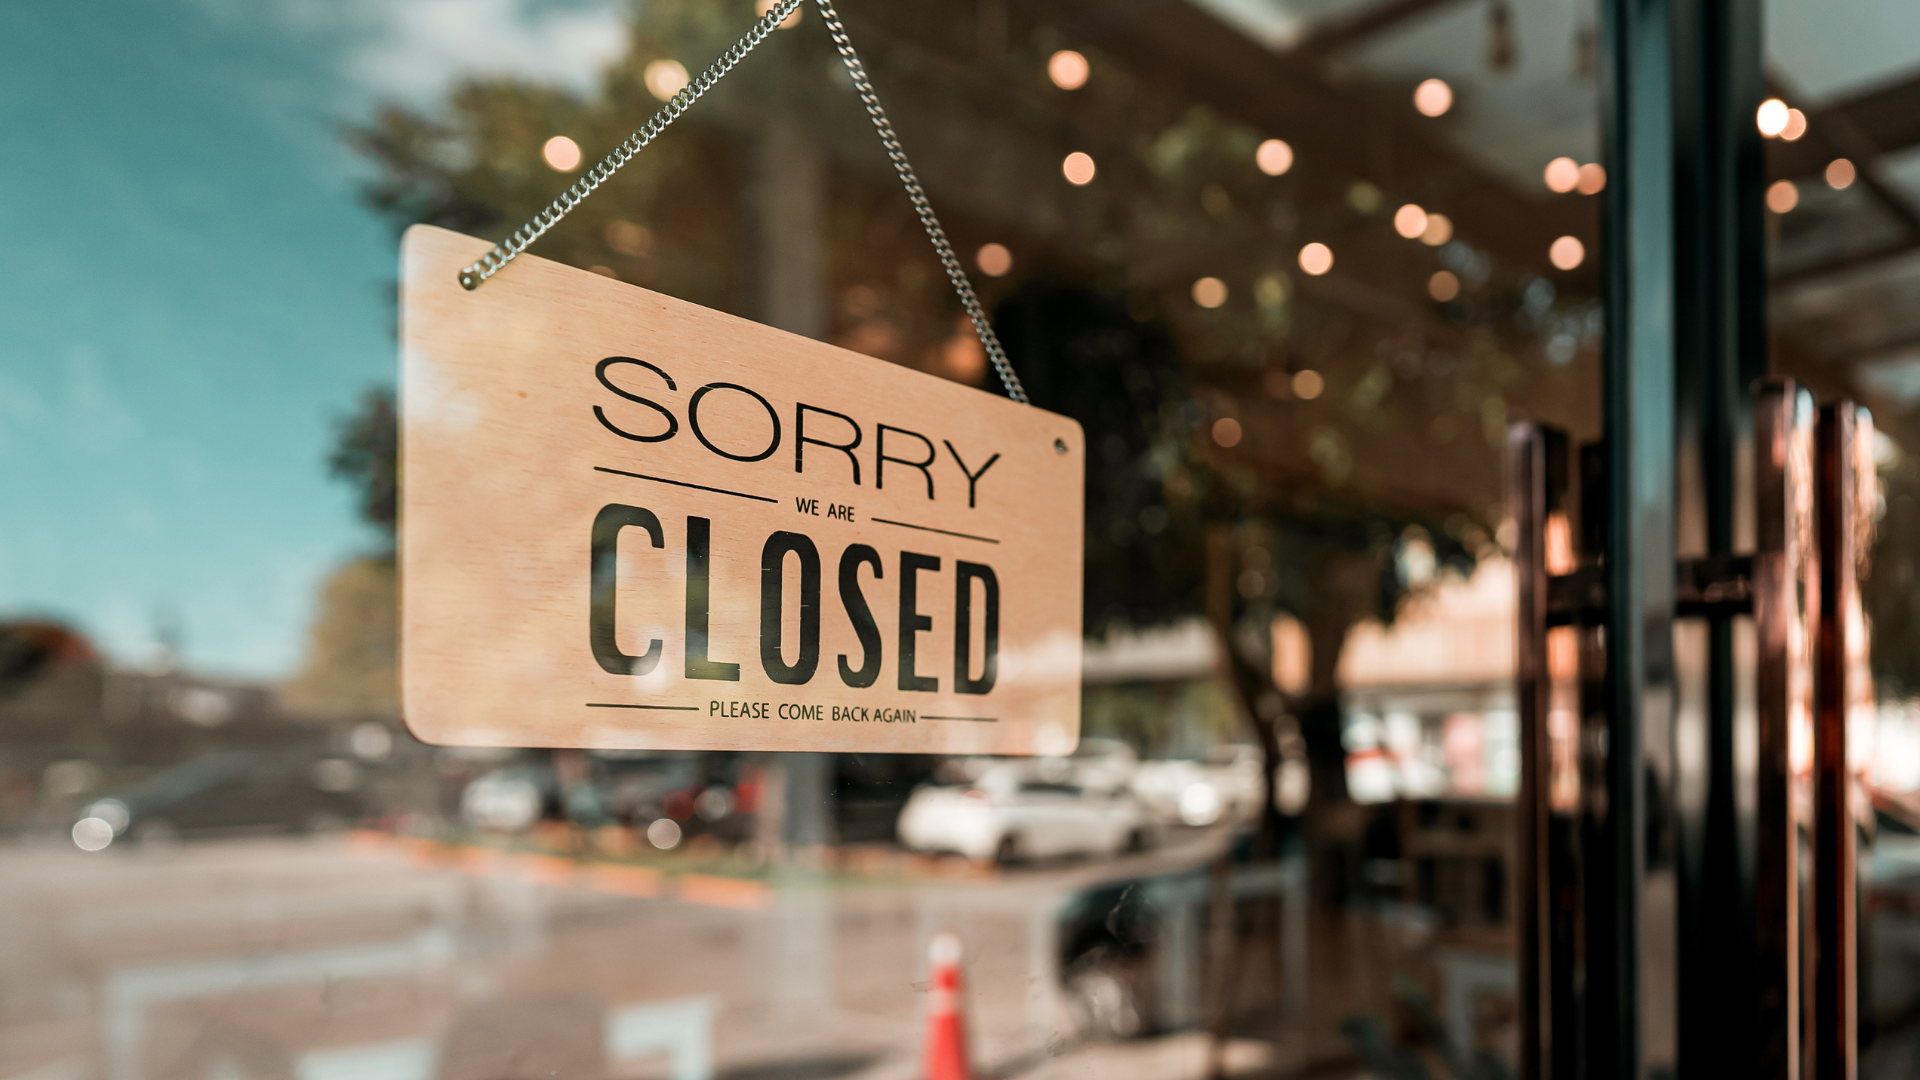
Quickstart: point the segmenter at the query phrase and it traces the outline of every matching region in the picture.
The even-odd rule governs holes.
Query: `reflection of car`
[[[558,788],[552,767],[544,765],[522,765],[492,771],[472,780],[461,793],[461,815],[470,826],[487,831],[517,832],[530,827],[558,807]]]
[[[1203,1013],[1200,988],[1212,985],[1214,950],[1208,947],[1215,889],[1224,884],[1235,906],[1236,946],[1246,948],[1258,947],[1248,934],[1260,920],[1250,920],[1251,907],[1304,882],[1304,876],[1277,863],[1254,863],[1255,835],[1243,830],[1233,835],[1215,855],[1167,872],[1094,884],[1069,896],[1056,911],[1061,979],[1067,1002],[1084,1036],[1102,1039],[1126,1039],[1156,1030],[1172,1030],[1200,1023]],[[1212,877],[1209,871],[1222,853],[1231,873],[1223,880]],[[1250,996],[1238,1002],[1243,1009],[1257,1004]]]
[[[74,842],[87,850],[100,850],[122,836],[150,839],[180,835],[265,830],[323,830],[347,826],[360,816],[358,767],[343,759],[315,758],[307,755],[223,752],[205,755],[87,803],[73,828]]]
[[[1121,740],[1102,737],[1083,737],[1069,761],[1071,781],[1091,791],[1110,792],[1124,790],[1129,787],[1139,767],[1138,757],[1132,748]]]
[[[1215,747],[1204,761],[1179,759],[1147,762],[1139,767],[1132,780],[1132,789],[1156,821],[1203,826],[1253,813],[1258,807],[1262,791],[1259,748],[1250,745],[1238,744]]]
[[[1076,784],[1024,775],[1009,765],[989,767],[973,783],[922,786],[910,796],[897,824],[898,839],[910,849],[1006,862],[1074,855],[1111,855],[1144,846],[1150,837],[1137,802],[1124,792],[1092,792]]]

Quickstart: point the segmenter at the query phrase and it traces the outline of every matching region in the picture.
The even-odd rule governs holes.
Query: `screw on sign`
[[[933,936],[930,948],[930,968],[924,1051],[923,1080],[970,1080],[963,1015],[960,964],[962,949],[960,939],[952,931],[944,931]]]

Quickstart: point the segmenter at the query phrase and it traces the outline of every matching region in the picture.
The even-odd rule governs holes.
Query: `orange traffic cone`
[[[942,931],[932,938],[930,950],[930,971],[925,1040],[923,1080],[970,1080],[963,1015],[960,964],[962,949],[960,939],[952,931]]]

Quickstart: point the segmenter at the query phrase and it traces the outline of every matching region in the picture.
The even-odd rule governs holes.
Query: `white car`
[[[992,859],[1001,863],[1067,856],[1109,856],[1143,847],[1149,842],[1149,829],[1137,801],[1124,791],[1095,792],[1069,782],[1042,779],[1005,764],[989,767],[970,783],[922,786],[911,795],[897,822],[897,838],[910,849],[930,853],[956,853],[975,859]]]
[[[1257,746],[1237,744],[1215,747],[1204,761],[1181,759],[1152,761],[1142,764],[1133,776],[1132,789],[1156,821],[1206,827],[1224,819],[1240,817],[1257,811],[1262,793],[1260,755]]]

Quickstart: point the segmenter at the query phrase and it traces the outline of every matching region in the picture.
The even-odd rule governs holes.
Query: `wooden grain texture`
[[[491,245],[454,232],[416,225],[402,249],[402,673],[406,723],[426,742],[454,745],[1032,754],[1069,752],[1078,739],[1084,440],[1075,421],[973,389],[528,255],[474,292],[460,289],[455,273]],[[997,661],[988,686],[986,615],[997,590]],[[874,624],[863,643],[842,562]],[[705,604],[699,590],[701,533],[707,536]],[[914,648],[912,679],[900,669],[904,641]],[[699,612],[708,620],[704,664],[698,646]],[[967,632],[956,626],[966,578]],[[903,612],[901,584],[918,586]]]

